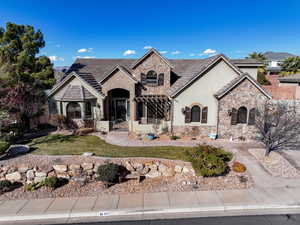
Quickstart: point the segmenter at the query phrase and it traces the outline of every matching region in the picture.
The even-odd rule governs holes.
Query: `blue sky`
[[[46,42],[46,47],[42,49],[40,53],[51,57],[56,66],[69,65],[78,57],[115,58],[132,58],[140,57],[145,51],[144,47],[151,46],[157,48],[166,58],[202,58],[215,53],[223,53],[233,58],[241,58],[253,51],[285,51],[300,55],[300,1],[296,0],[279,1],[275,0],[254,0],[250,1],[232,0],[223,1],[193,0],[156,0],[146,1],[138,0],[108,1],[46,0],[42,1],[36,0],[9,0],[1,2],[0,8],[0,26],[4,26],[8,21],[20,24],[28,24],[40,29],[44,34]]]

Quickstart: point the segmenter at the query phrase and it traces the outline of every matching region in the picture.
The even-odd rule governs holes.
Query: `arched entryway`
[[[118,88],[108,91],[107,99],[108,109],[108,114],[107,116],[109,120],[113,122],[114,126],[114,128],[120,129],[121,128],[128,128],[128,124],[127,121],[130,120],[130,104],[129,100],[130,96],[130,92],[127,90],[119,88]]]

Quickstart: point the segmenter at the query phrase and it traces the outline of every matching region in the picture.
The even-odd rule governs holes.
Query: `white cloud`
[[[81,53],[92,52],[93,48],[87,48],[89,49],[85,48],[81,48],[83,49],[79,49],[78,52],[79,53]]]
[[[191,57],[196,56],[194,55],[196,54],[192,53],[188,55]]]
[[[91,59],[96,57],[93,56],[75,56],[71,58],[77,59],[78,58]]]
[[[181,52],[177,50],[173,52],[171,52],[171,54],[176,55],[181,53]]]
[[[55,61],[64,61],[64,58],[56,56],[49,56],[49,59],[54,62]]]
[[[160,54],[166,54],[168,52],[166,51],[160,51]]]
[[[208,48],[209,49],[204,50],[203,53],[204,54],[208,55],[213,54],[217,53],[216,52],[216,50]]]
[[[151,46],[144,46],[144,49],[151,49],[153,47]]]
[[[134,50],[129,50],[131,49],[127,50],[122,54],[125,56],[132,55],[136,54],[136,51]]]

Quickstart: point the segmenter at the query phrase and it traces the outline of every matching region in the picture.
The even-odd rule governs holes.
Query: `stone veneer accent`
[[[219,130],[218,135],[219,133],[219,138],[228,138],[232,137],[235,138],[244,137],[248,139],[254,139],[257,134],[256,129],[253,125],[251,126],[244,124],[231,125],[231,117],[228,115],[228,111],[234,108],[238,109],[242,106],[246,106],[249,115],[249,110],[253,108],[257,108],[257,105],[269,99],[256,87],[256,86],[247,79],[245,79],[240,83],[232,90],[224,96],[219,100]]]
[[[201,125],[197,126],[189,125],[185,125],[181,126],[173,126],[173,132],[175,135],[182,136],[196,136],[201,138],[208,137],[210,133],[211,134],[216,134],[217,130],[217,127],[215,126],[209,126]]]
[[[170,79],[171,69],[170,67],[161,57],[154,53],[150,54],[150,55],[134,68],[134,72],[133,72],[137,79],[137,80],[141,81],[141,73],[147,74],[150,70],[154,70],[157,74],[158,76],[160,73],[164,73],[164,86],[145,86],[146,90],[142,89],[141,92],[142,95],[150,94],[154,94],[167,95],[167,90],[169,90],[170,86]]]

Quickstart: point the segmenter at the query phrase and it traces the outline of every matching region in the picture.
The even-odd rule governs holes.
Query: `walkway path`
[[[27,221],[46,219],[57,220],[61,222],[80,221],[78,220],[88,221],[87,218],[97,221],[139,219],[175,218],[179,217],[183,218],[189,216],[210,216],[242,215],[288,213],[300,213],[300,188],[270,188],[266,189],[258,188],[259,189],[208,191],[182,192],[139,193],[116,195],[103,195],[96,197],[66,198],[23,200],[16,200],[0,201],[0,224],[8,224],[9,221],[22,221],[22,225]]]

